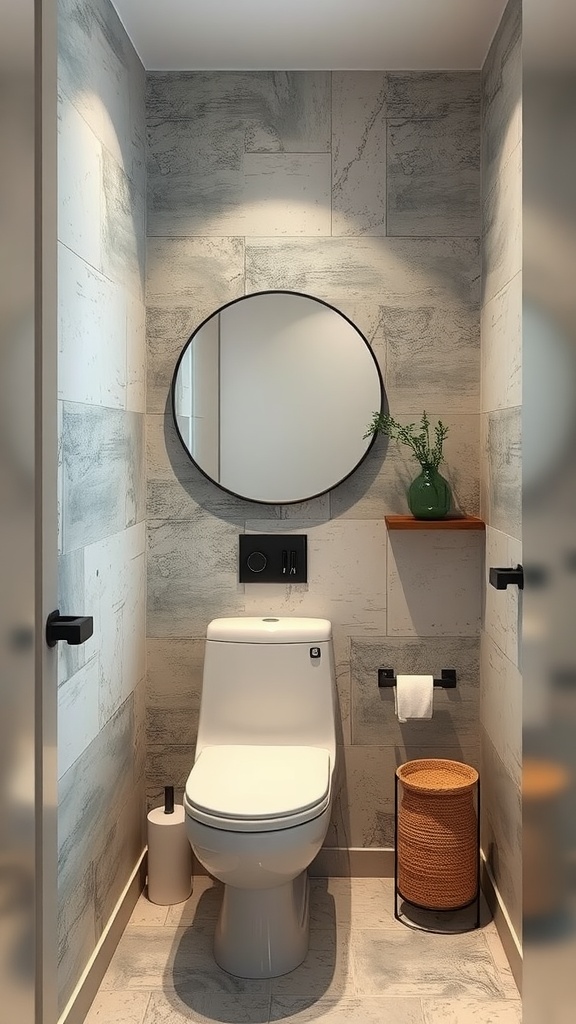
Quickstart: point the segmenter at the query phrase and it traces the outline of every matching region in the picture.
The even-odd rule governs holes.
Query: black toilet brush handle
[[[166,786],[164,792],[165,792],[164,809],[165,814],[174,814],[174,786]]]

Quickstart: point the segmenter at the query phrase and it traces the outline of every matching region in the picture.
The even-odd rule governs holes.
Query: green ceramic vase
[[[408,502],[410,510],[414,517],[418,519],[440,519],[445,517],[451,507],[451,491],[448,483],[434,466],[423,466],[422,471],[411,484],[408,491]]]

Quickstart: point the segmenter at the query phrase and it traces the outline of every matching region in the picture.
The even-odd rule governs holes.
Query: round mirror
[[[177,363],[172,386],[173,412],[178,434],[191,459],[208,478],[229,493],[257,502],[279,504],[303,501],[326,492],[351,474],[364,458],[375,438],[363,438],[374,411],[382,408],[383,388],[379,367],[367,341],[351,321],[327,303],[303,294],[285,291],[269,291],[250,295],[229,303],[207,318],[195,331],[184,348]]]

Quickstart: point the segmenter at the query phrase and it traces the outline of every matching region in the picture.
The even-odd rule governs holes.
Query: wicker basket
[[[455,910],[468,905],[477,897],[479,852],[477,815],[474,804],[474,792],[478,779],[478,772],[466,764],[444,759],[424,759],[407,762],[398,768],[396,774],[402,785],[402,799],[398,813],[397,850],[397,889],[400,896],[411,903],[426,909]]]

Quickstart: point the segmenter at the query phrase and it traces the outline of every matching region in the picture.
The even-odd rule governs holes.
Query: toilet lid
[[[330,755],[326,749],[311,747],[231,746],[226,745],[205,748],[198,757],[186,784],[186,799],[191,808],[195,808],[217,817],[249,821],[263,821],[267,819],[295,815],[314,807],[327,799],[330,783]]]

